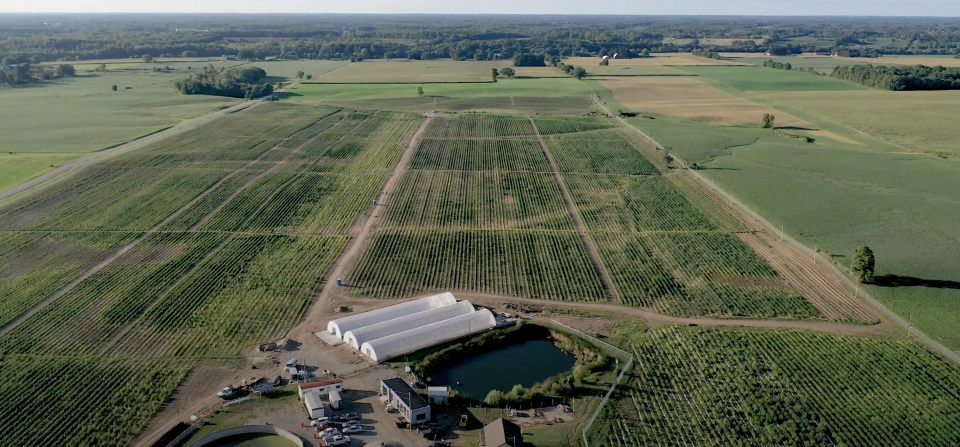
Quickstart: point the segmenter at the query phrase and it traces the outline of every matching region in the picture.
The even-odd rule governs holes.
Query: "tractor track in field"
[[[267,154],[273,151],[278,145],[262,153],[257,157],[241,167],[224,175],[219,180],[155,225],[141,233],[138,237],[126,244],[116,249],[114,253],[96,265],[88,269],[73,280],[21,314],[0,328],[0,336],[4,335],[38,312],[64,295],[68,293],[85,280],[107,267],[134,248],[151,235],[157,232],[184,212],[218,188],[222,184],[239,173],[258,162]]]
[[[581,218],[574,202],[555,161],[532,118],[528,117],[530,123],[537,141],[548,162],[555,180],[561,191],[565,204],[582,241],[603,285],[609,300],[613,303],[619,302],[618,295],[612,281],[607,272]]]
[[[210,250],[188,270],[182,274],[179,278],[154,297],[135,320],[125,326],[110,338],[99,350],[100,355],[107,353],[133,328],[140,319],[154,308],[170,291],[174,289],[189,277],[197,268],[216,255],[225,246],[236,237],[239,233],[229,233],[226,237]],[[280,160],[273,162],[273,167],[265,170],[242,185],[205,216],[187,232],[193,232],[204,223],[205,223],[236,197],[245,191],[259,180],[300,152],[302,148],[316,140],[323,132],[305,141],[291,150]],[[298,175],[305,171],[309,167],[304,167],[296,173],[287,181],[276,188],[271,195],[262,200],[259,206],[240,223],[236,228],[243,228],[269,204],[275,196],[285,189]],[[341,141],[367,120],[363,119],[331,144]],[[260,158],[278,148],[279,145],[263,153]],[[339,120],[331,129],[341,125],[344,120]]]
[[[418,145],[434,116],[428,113],[407,144],[389,177],[382,188],[381,193],[378,197],[378,204],[368,216],[360,216],[349,231],[350,240],[344,250],[331,267],[325,277],[324,284],[309,305],[300,323],[289,331],[285,337],[301,340],[312,336],[313,329],[319,324],[326,320],[325,312],[333,303],[337,288],[336,279],[341,278],[357,263],[361,250],[372,232],[374,226],[382,216],[381,207],[387,206],[403,175],[407,170]]]
[[[251,102],[245,102],[187,120],[173,126],[113,147],[88,154],[72,161],[21,184],[0,192],[0,201],[16,195],[57,178],[74,169],[103,158],[161,140],[174,134],[200,126],[210,121],[228,114],[241,112],[268,101],[262,99]],[[295,83],[277,91],[282,93],[295,84]]]

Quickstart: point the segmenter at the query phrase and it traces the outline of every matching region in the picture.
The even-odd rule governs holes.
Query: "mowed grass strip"
[[[445,290],[484,293],[566,301],[601,301],[607,299],[602,284],[578,234],[570,232],[476,231],[385,231],[373,236],[365,248],[358,264],[345,278],[346,285],[357,295],[390,298],[410,297]]]
[[[806,73],[752,66],[743,67],[683,67],[682,70],[709,80],[727,85],[741,91],[847,91],[866,90],[867,88],[854,83]]]
[[[508,61],[464,61],[442,60],[413,61],[397,60],[388,61],[382,60],[370,60],[350,64],[343,68],[308,81],[312,83],[423,83],[464,82],[492,82],[492,68],[500,69],[513,64]]]

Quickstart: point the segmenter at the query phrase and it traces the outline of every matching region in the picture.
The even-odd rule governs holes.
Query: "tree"
[[[651,57],[648,49],[643,49],[639,56],[642,58],[647,58]]]
[[[418,86],[416,92],[419,97],[422,97],[424,94],[423,88]]]
[[[306,77],[307,80],[313,79],[311,78],[313,77],[312,74],[307,74]]]
[[[305,74],[303,71],[299,71],[296,73],[296,77],[301,80],[304,78]]]
[[[111,87],[112,91],[116,91],[118,90],[118,86],[116,85],[112,85]]]
[[[181,53],[181,57],[187,58],[188,57],[197,57],[197,53],[193,51],[184,51]]]
[[[284,84],[282,82],[278,82],[277,85],[276,89],[278,90],[283,88]]]
[[[57,65],[56,72],[56,77],[60,77],[75,76],[75,69],[72,65],[66,64]]]
[[[100,72],[106,72],[107,70],[106,64],[100,64],[95,70],[95,71]]]
[[[503,394],[501,391],[493,389],[488,393],[483,400],[484,404],[492,406],[498,406],[502,403],[503,399]]]
[[[494,82],[496,82],[500,74],[496,68],[492,68],[491,71],[492,78]]]
[[[573,76],[578,80],[582,79],[587,76],[587,71],[582,67],[576,67],[573,72]]]
[[[664,160],[667,165],[670,166],[674,160],[674,159],[669,153],[665,153],[664,156]]]
[[[763,116],[760,128],[773,128],[774,126],[775,117],[774,115],[769,113],[765,113]]]
[[[144,54],[142,57],[142,61],[145,63],[152,63],[154,62],[154,58],[149,54]]]
[[[602,59],[599,65],[602,66],[609,66],[609,59],[605,58],[603,59]]]
[[[515,74],[515,70],[510,67],[506,67],[501,70],[500,71],[501,74],[507,77],[513,77]]]
[[[692,165],[691,165],[694,170],[698,170],[698,168],[699,168],[697,163],[692,163]]]
[[[851,269],[861,283],[871,282],[873,279],[875,268],[875,259],[873,251],[868,247],[864,245],[856,249],[851,265]]]

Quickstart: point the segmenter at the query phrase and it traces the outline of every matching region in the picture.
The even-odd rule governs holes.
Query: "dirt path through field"
[[[378,199],[378,204],[368,216],[364,216],[357,220],[349,232],[351,239],[344,251],[332,266],[320,291],[309,306],[304,317],[298,325],[289,331],[287,336],[292,339],[301,340],[312,335],[325,320],[324,314],[331,305],[337,289],[336,279],[341,278],[357,263],[360,252],[370,235],[374,226],[380,219],[383,207],[387,206],[403,175],[407,170],[417,146],[433,118],[434,114],[428,114],[421,123],[404,150],[397,164],[384,185],[381,194]]]
[[[235,371],[229,368],[220,366],[200,366],[193,369],[181,385],[174,393],[170,400],[150,423],[129,445],[137,447],[147,447],[161,436],[178,422],[189,422],[188,416],[212,409],[220,400],[210,391],[219,389],[229,382],[229,378],[234,375]]]
[[[241,167],[225,175],[212,185],[158,223],[145,231],[132,241],[117,249],[113,254],[80,275],[72,281],[59,289],[2,327],[0,327],[0,336],[4,335],[35,314],[73,289],[82,282],[110,265],[148,237],[162,228],[181,214],[215,190],[226,181],[245,169],[260,161],[265,156],[279,146],[275,146],[263,152],[257,157]]]
[[[602,282],[604,288],[611,302],[615,303],[619,301],[618,296],[612,282],[601,261],[598,253],[588,233],[585,225],[582,220],[556,163],[552,156],[535,123],[532,118],[528,117],[538,143],[548,162],[555,180],[560,189],[569,214],[570,215],[591,260]]]
[[[76,168],[94,161],[148,144],[199,126],[230,113],[235,113],[261,104],[267,100],[257,100],[250,102],[243,102],[239,104],[185,121],[171,127],[112,148],[94,152],[65,164],[55,169],[7,190],[0,192],[0,201],[56,178]],[[292,84],[276,92],[283,92],[294,85]]]
[[[890,333],[891,325],[887,322],[871,325],[862,325],[815,321],[787,320],[747,320],[673,317],[660,314],[650,309],[607,304],[579,302],[572,302],[534,299],[463,292],[453,292],[459,298],[469,300],[476,304],[515,303],[529,304],[548,307],[568,307],[609,312],[636,316],[651,322],[679,325],[694,325],[710,327],[747,327],[785,329],[806,329],[835,334],[846,335],[877,335]]]

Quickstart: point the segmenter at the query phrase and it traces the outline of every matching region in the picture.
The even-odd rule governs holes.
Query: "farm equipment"
[[[259,345],[259,351],[262,352],[274,352],[278,350],[278,345],[274,342],[270,341],[272,342],[263,343]]]

